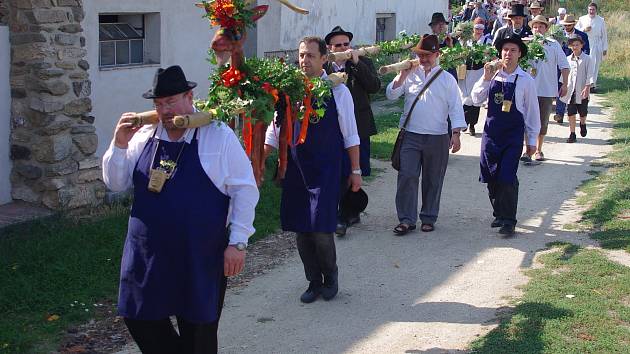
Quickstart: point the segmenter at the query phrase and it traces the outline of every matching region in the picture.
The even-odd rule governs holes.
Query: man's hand
[[[458,132],[453,132],[452,136],[450,140],[449,148],[453,149],[450,151],[453,153],[459,152],[458,151],[460,150],[461,146],[460,137],[460,133]]]
[[[229,245],[224,252],[224,275],[228,277],[234,276],[239,274],[243,270],[246,253],[246,250],[240,251],[233,245]]]
[[[496,72],[497,71],[496,69],[497,65],[495,61],[491,62],[489,62],[484,65],[484,81],[490,81]]]
[[[115,140],[114,141],[115,146],[121,149],[127,149],[129,141],[131,140],[134,135],[141,127],[134,127],[131,121],[133,117],[137,114],[132,112],[127,112],[122,115],[116,127],[114,135]]]
[[[528,145],[526,147],[526,154],[530,156],[531,156],[535,153],[537,149],[536,146]]]
[[[568,90],[568,87],[566,83],[564,83],[561,87],[559,91],[559,97],[563,97],[567,94]]]
[[[350,174],[349,179],[349,183],[352,191],[355,192],[356,192],[361,188],[362,184],[362,176],[357,174]]]
[[[604,50],[603,52],[603,56],[607,56],[607,50]]]
[[[450,34],[447,34],[445,38],[445,42],[448,47],[452,48],[453,46],[454,41]]]
[[[359,58],[358,51],[352,50],[354,49],[350,49],[346,52],[349,52],[351,54],[351,58],[352,62],[356,65],[359,61]]]
[[[583,99],[587,99],[589,97],[590,93],[590,86],[588,85],[587,84],[581,92],[581,98]]]

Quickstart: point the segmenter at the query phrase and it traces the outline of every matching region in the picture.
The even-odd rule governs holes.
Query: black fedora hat
[[[353,192],[350,187],[345,193],[342,198],[340,204],[340,209],[344,215],[341,217],[346,217],[352,215],[357,215],[365,210],[368,204],[368,196],[363,189],[359,189],[357,192]]]
[[[340,26],[336,26],[331,30],[332,31],[325,36],[325,40],[326,44],[330,44],[330,39],[335,36],[338,35],[344,35],[348,37],[351,42],[353,38],[353,34],[350,32],[344,31]]]
[[[447,24],[449,23],[445,18],[443,13],[439,12],[436,12],[432,14],[431,22],[428,25],[430,26],[434,24],[434,23],[443,22]]]
[[[525,14],[525,9],[524,5],[520,4],[513,4],[509,13],[506,14],[506,17],[514,17],[516,16],[527,17],[527,14]]]
[[[520,49],[521,53],[521,58],[526,56],[527,54],[528,48],[527,46],[518,35],[514,35],[512,36],[508,36],[504,38],[498,40],[495,44],[495,46],[499,54],[499,57],[501,57],[502,47],[507,43],[512,43],[518,45]]]
[[[145,92],[142,96],[147,99],[153,99],[171,96],[188,91],[197,86],[196,82],[187,81],[184,73],[180,66],[174,65],[164,69],[160,68],[156,71],[152,88]]]

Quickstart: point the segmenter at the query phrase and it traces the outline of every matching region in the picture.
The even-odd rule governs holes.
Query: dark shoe
[[[532,160],[530,156],[524,153],[520,158],[520,161],[527,163],[527,162],[531,162]]]
[[[563,122],[563,115],[555,114],[553,118],[558,124],[562,124]]]
[[[340,237],[345,236],[347,229],[348,226],[347,223],[343,222],[339,222],[336,227],[335,234]]]
[[[346,224],[347,226],[348,227],[358,223],[360,223],[360,216],[356,215],[358,216],[350,217],[349,217]]]
[[[515,232],[515,226],[510,224],[503,224],[499,230],[499,233],[503,235],[510,236],[512,236]]]
[[[596,87],[591,87],[590,89],[590,93],[597,93],[597,91]]]
[[[310,303],[314,302],[321,293],[322,292],[322,288],[321,284],[313,282],[310,282],[308,289],[301,295],[300,300],[301,302],[306,303]]]
[[[587,133],[587,131],[586,124],[580,124],[580,133],[581,137],[586,137]]]
[[[323,299],[327,301],[331,300],[333,298],[337,295],[338,291],[338,272],[336,269],[335,272],[328,276],[324,276],[324,284],[321,288],[321,294]]]
[[[568,139],[565,141],[568,143],[575,143],[577,139],[576,138],[576,134],[574,133],[570,133],[570,135]]]
[[[496,218],[492,221],[491,226],[491,228],[495,228],[503,226],[503,222],[497,218]]]
[[[470,136],[475,136],[476,134],[475,128],[474,125],[470,125],[470,127],[469,132]]]
[[[396,235],[398,236],[402,236],[407,234],[407,233],[416,229],[416,225],[409,225],[402,223],[398,224],[393,230]]]
[[[435,228],[433,224],[425,223],[424,222],[421,226],[421,231],[424,232],[430,232],[434,231]]]

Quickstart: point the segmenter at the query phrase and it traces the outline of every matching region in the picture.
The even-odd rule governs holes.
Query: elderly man
[[[498,72],[496,63],[487,63],[484,68],[484,75],[476,84],[472,94],[474,103],[479,104],[487,100],[488,108],[487,117],[483,133],[480,163],[480,181],[487,184],[488,191],[494,218],[490,227],[500,227],[499,233],[508,236],[513,235],[515,231],[519,184],[517,174],[520,153],[522,149],[524,133],[527,135],[527,149],[530,154],[535,151],[536,140],[540,127],[539,111],[535,83],[531,76],[521,69],[518,64],[520,58],[526,55],[527,47],[518,36],[503,38],[495,44],[501,58]]]
[[[529,10],[531,19],[535,18],[537,16],[542,15],[542,13],[544,9],[538,1],[533,1],[529,7]]]
[[[133,124],[135,113],[124,113],[117,124],[112,142],[103,159],[103,175],[105,184],[113,191],[123,191],[133,186],[134,196],[122,258],[118,309],[135,341],[143,353],[217,353],[217,331],[226,285],[226,276],[234,276],[242,270],[248,238],[254,231],[252,224],[259,195],[250,162],[233,131],[223,124],[217,123],[194,129],[177,128],[173,124],[173,116],[194,113],[192,90],[197,84],[187,81],[179,65],[157,70],[153,88],[142,96],[153,100],[159,119],[157,124],[140,127]],[[173,329],[169,316],[177,316],[179,334]]]
[[[555,24],[561,24],[560,22],[564,19],[567,14],[567,12],[566,8],[561,7],[557,9],[558,16],[555,17],[550,19],[550,23]]]
[[[588,14],[580,17],[576,26],[580,30],[588,34],[590,49],[590,56],[594,61],[594,82],[591,88],[592,93],[596,93],[598,75],[600,67],[604,57],[606,56],[608,48],[608,41],[606,25],[604,19],[597,15],[598,7],[596,3],[593,2],[588,5]]]
[[[370,160],[370,136],[375,135],[377,132],[373,114],[370,103],[370,95],[378,92],[382,85],[372,62],[367,56],[360,56],[351,49],[352,33],[343,30],[340,26],[336,26],[325,38],[329,51],[334,53],[345,52],[351,53],[351,59],[325,62],[324,69],[327,74],[338,72],[345,72],[348,76],[346,84],[352,95],[356,122],[360,139],[360,173],[364,176],[371,175]],[[347,210],[339,210],[339,220],[336,232],[339,236],[344,236],[348,227],[360,221],[359,215]],[[348,189],[348,177],[351,173],[349,160],[345,154],[342,166],[342,194]]]
[[[440,54],[438,39],[436,35],[424,35],[414,50],[419,59],[420,65],[403,71],[387,86],[386,95],[388,99],[395,100],[404,94],[404,107],[399,126],[406,130],[400,153],[400,168],[397,182],[396,205],[399,223],[394,229],[394,233],[401,236],[416,228],[418,201],[418,186],[420,174],[422,172],[422,206],[420,216],[422,224],[420,229],[424,232],[432,232],[438,217],[442,187],[449,157],[449,147],[455,154],[460,148],[460,130],[466,127],[463,108],[456,80],[450,75],[445,75],[436,63]],[[452,137],[448,135],[449,116],[452,123]]]
[[[534,161],[539,162],[544,161],[545,157],[542,149],[545,137],[547,133],[549,118],[550,117],[554,99],[559,96],[561,97],[565,95],[567,91],[568,76],[570,67],[565,55],[560,44],[555,40],[551,38],[547,38],[543,46],[545,53],[545,59],[532,62],[532,71],[535,80],[538,98],[541,124],[540,131],[537,141],[537,150],[534,156]],[[550,25],[545,16],[539,15],[528,24],[532,27],[534,34],[544,36]],[[530,156],[526,151],[522,156],[521,160],[526,164],[530,165],[535,164]],[[558,81],[557,72],[560,71],[563,84],[558,91]]]
[[[352,172],[349,178],[351,190],[357,192],[360,188],[362,182],[359,153],[360,138],[357,129],[352,96],[348,88],[342,84],[332,88],[332,97],[319,106],[326,109],[324,117],[316,124],[309,124],[305,143],[291,146],[288,161],[286,175],[282,183],[282,191],[280,217],[283,230],[297,232],[297,247],[304,266],[306,278],[309,282],[307,290],[301,295],[300,300],[305,303],[314,302],[320,295],[327,301],[335,297],[338,291],[338,272],[334,236],[337,223],[337,211],[340,191],[339,178],[341,174],[342,153],[348,153]],[[325,41],[317,37],[305,37],[299,44],[298,57],[301,70],[309,77],[327,78],[323,66],[327,59],[327,50]],[[279,146],[278,135],[274,130],[276,125],[272,124],[268,127],[265,145],[266,155]],[[294,131],[299,131],[298,120]]]
[[[498,41],[507,37],[517,36],[521,38],[525,38],[532,35],[531,29],[526,25],[525,20],[527,16],[525,13],[524,6],[521,4],[513,4],[510,11],[507,15],[510,21],[511,25],[500,29],[495,33],[494,40],[494,44],[498,43]]]

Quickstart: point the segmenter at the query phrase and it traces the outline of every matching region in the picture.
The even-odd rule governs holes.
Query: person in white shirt
[[[460,94],[455,77],[443,72],[437,63],[440,53],[437,35],[424,35],[413,51],[417,54],[420,65],[401,71],[387,87],[386,94],[388,99],[395,100],[404,94],[404,108],[399,127],[403,128],[405,120],[409,116],[408,122],[400,153],[400,168],[397,182],[396,205],[399,223],[394,229],[394,233],[401,236],[416,228],[418,201],[418,189],[420,173],[422,173],[422,206],[420,214],[422,232],[434,231],[434,225],[438,217],[441,192],[449,156],[449,147],[455,154],[460,148],[460,132],[466,125]],[[437,77],[420,97],[420,91],[433,77]],[[452,137],[448,134],[448,116],[452,122]]]
[[[226,287],[226,277],[236,275],[243,269],[248,237],[254,233],[253,223],[255,209],[259,195],[250,162],[236,136],[226,125],[215,123],[195,129],[182,129],[173,125],[173,116],[194,113],[192,90],[197,84],[187,81],[179,65],[157,70],[153,88],[142,96],[153,100],[159,119],[157,124],[140,127],[133,124],[136,113],[123,113],[116,127],[113,139],[103,158],[103,180],[112,191],[123,191],[133,187],[134,198],[122,257],[118,309],[135,341],[143,352],[181,352],[181,345],[199,353],[217,353],[217,328]],[[179,334],[173,329],[169,316],[177,316]]]
[[[339,200],[342,154],[347,153],[350,159],[351,171],[348,184],[353,192],[359,191],[362,183],[359,148],[360,140],[355,117],[353,100],[350,91],[344,84],[332,88],[332,97],[319,107],[325,108],[325,116],[318,121],[308,124],[306,140],[300,144],[292,144],[289,149],[286,173],[282,183],[282,191],[280,213],[282,230],[296,232],[298,250],[304,266],[306,279],[310,282],[307,290],[301,295],[300,300],[305,303],[311,303],[321,295],[325,301],[335,297],[338,291],[338,272],[334,236],[337,225],[337,213]],[[300,41],[298,52],[299,65],[307,77],[328,77],[322,66],[327,60],[327,47],[325,41],[318,37],[306,37]],[[269,156],[272,149],[281,147],[275,123],[268,127],[265,143],[265,156]],[[296,119],[293,131],[300,132],[300,121]],[[277,122],[283,109],[278,109],[273,123]]]
[[[566,8],[561,7],[557,9],[558,14],[559,15],[555,17],[550,19],[550,23],[555,24],[560,24],[560,22],[564,20],[565,16],[567,15],[567,11]]]
[[[593,2],[588,5],[588,14],[580,17],[575,27],[588,34],[590,49],[590,55],[594,62],[594,73],[593,77],[594,81],[591,87],[591,93],[596,93],[597,82],[599,71],[603,58],[607,55],[608,45],[608,41],[606,25],[604,19],[597,15],[598,7],[599,6]]]
[[[569,72],[569,64],[560,44],[555,40],[551,38],[545,38],[544,45],[545,59],[532,62],[532,73],[535,79],[538,96],[541,126],[537,144],[537,150],[534,156],[534,161],[539,162],[545,159],[542,149],[545,137],[547,133],[548,125],[553,105],[553,101],[558,95],[558,83],[557,72],[560,70],[563,84],[560,88],[559,95],[562,96],[567,92],[567,79]],[[529,22],[534,34],[544,36],[550,24],[544,16],[540,15]],[[534,164],[530,156],[525,152],[521,159],[524,163],[529,165]]]
[[[490,227],[500,227],[499,233],[508,236],[513,235],[515,231],[519,184],[517,176],[519,157],[523,147],[523,135],[527,137],[526,143],[528,153],[533,153],[540,128],[540,117],[535,83],[532,77],[518,66],[519,59],[527,54],[527,47],[519,37],[513,36],[502,39],[495,44],[502,60],[498,63],[492,62],[485,65],[483,77],[476,83],[472,93],[473,100],[477,105],[487,100],[488,111],[483,133],[480,163],[480,181],[487,184],[490,202],[493,208],[494,219]]]
[[[593,83],[594,63],[591,57],[582,51],[584,44],[583,38],[577,34],[573,34],[568,39],[568,45],[572,50],[572,54],[567,57],[570,64],[570,73],[568,79],[568,89],[566,94],[560,98],[563,102],[568,103],[567,111],[568,110],[570,133],[567,143],[573,143],[577,141],[575,132],[576,124],[576,114],[580,114],[580,133],[581,137],[585,137],[587,133],[586,121],[587,117],[590,88]]]

